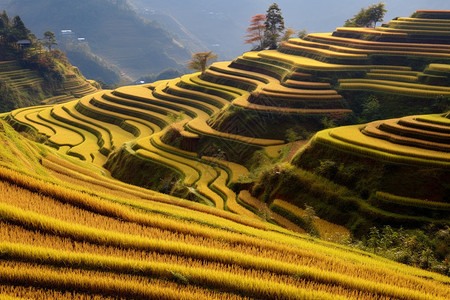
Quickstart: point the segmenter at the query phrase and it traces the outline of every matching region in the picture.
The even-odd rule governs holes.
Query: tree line
[[[23,50],[17,44],[17,42],[22,41],[29,41],[29,47],[33,49],[41,49],[43,45],[49,50],[51,50],[53,46],[57,45],[56,40],[55,34],[51,31],[46,31],[44,34],[42,39],[38,39],[25,25],[20,16],[15,16],[11,20],[6,11],[3,11],[0,15],[0,43],[2,47],[2,57],[5,58],[9,55],[17,54]]]
[[[250,25],[247,29],[248,34],[244,38],[245,44],[256,44],[252,50],[259,51],[267,48],[270,49],[276,49],[281,36],[285,29],[284,19],[282,15],[281,10],[276,3],[273,3],[268,9],[265,15],[263,14],[258,14],[251,17],[250,21]]]
[[[274,3],[267,9],[266,14],[257,14],[251,17],[249,26],[246,30],[248,34],[244,36],[244,44],[254,44],[252,51],[258,51],[266,49],[276,49],[281,41],[286,41],[296,34],[298,38],[304,38],[307,34],[305,29],[297,32],[291,28],[285,28],[285,25],[281,10],[277,4]],[[384,3],[380,3],[372,5],[367,8],[361,8],[358,14],[345,21],[344,27],[375,27],[377,22],[382,22],[384,16],[387,11]],[[219,57],[210,51],[208,52],[200,52],[192,54],[192,59],[187,66],[191,69],[199,71],[204,74],[209,63]]]
[[[244,44],[254,44],[253,51],[259,51],[265,49],[277,49],[279,42],[286,41],[297,33],[292,28],[285,28],[284,19],[282,15],[281,10],[275,2],[268,9],[265,15],[263,14],[258,14],[251,17],[249,26],[246,30],[248,34],[244,36]],[[387,11],[384,3],[380,2],[380,3],[371,5],[367,8],[361,8],[358,14],[345,21],[344,27],[375,27],[377,22],[382,22],[384,16]],[[298,38],[303,38],[307,35],[306,30],[300,30],[297,34]]]
[[[68,66],[68,61],[64,53],[58,49],[54,50],[51,48],[56,45],[56,38],[54,33],[50,31],[45,32],[42,39],[38,39],[25,25],[20,16],[16,16],[11,19],[8,15],[6,11],[0,12],[0,61],[16,60],[20,63],[22,67],[37,70],[45,81],[44,87],[46,90],[53,91],[61,86],[64,79],[63,72],[58,66],[58,62]],[[49,51],[43,49],[44,47]]]
[[[21,19],[20,16],[16,16],[11,20],[5,11],[2,12],[4,13],[0,13],[0,41],[3,43],[13,43],[22,40],[33,38],[31,32],[25,25]]]

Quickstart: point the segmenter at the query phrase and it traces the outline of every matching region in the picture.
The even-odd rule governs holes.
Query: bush
[[[357,215],[358,205],[362,200],[356,197],[348,190],[341,186],[334,184],[326,179],[301,169],[296,168],[289,164],[285,163],[264,171],[254,185],[252,190],[252,194],[269,204],[275,199],[290,199],[287,201],[299,207],[309,206],[313,206],[319,217],[351,228],[354,224],[355,220],[359,219]]]
[[[361,115],[362,119],[362,123],[365,123],[380,119],[380,104],[376,96],[375,95],[371,95],[370,97],[365,100],[362,106],[363,109]]]
[[[50,53],[46,52],[47,53],[36,53],[24,59],[23,63],[25,67],[33,69],[39,71],[40,75],[44,78],[47,88],[53,91],[62,86],[64,79],[63,71],[59,69],[55,60]],[[61,53],[56,53],[57,56],[61,55]]]
[[[424,229],[408,230],[401,228],[393,228],[390,226],[385,226],[380,229],[376,227],[372,227],[367,235],[363,237],[361,241],[352,245],[366,251],[369,251],[396,261],[406,264],[441,273],[445,275],[450,275],[450,267],[449,263],[450,257],[450,227],[440,228],[436,228],[432,226]]]
[[[2,112],[9,111],[13,109],[18,107],[15,106],[15,104],[20,103],[20,96],[18,91],[10,86],[6,81],[0,80],[0,111]]]

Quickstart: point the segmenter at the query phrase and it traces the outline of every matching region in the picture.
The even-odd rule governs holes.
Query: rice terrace
[[[212,51],[195,53],[189,65],[192,70],[172,79],[159,79],[149,83],[111,86],[85,78],[57,47],[53,35],[47,32],[43,41],[32,35],[20,18],[0,13],[0,207],[0,299],[409,299],[450,299],[450,10],[418,10],[409,15],[381,23],[384,6],[381,2],[366,9],[380,9],[382,17],[363,25],[359,14],[332,32],[295,34],[285,27],[277,3],[270,6],[266,15],[253,15],[246,39],[254,48],[230,61],[216,60]]]

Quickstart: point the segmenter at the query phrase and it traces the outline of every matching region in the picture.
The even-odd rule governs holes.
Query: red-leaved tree
[[[246,30],[249,34],[245,36],[244,37],[245,44],[256,44],[258,45],[254,47],[254,50],[262,50],[263,48],[264,40],[265,26],[266,16],[263,14],[259,14],[252,16],[250,20],[250,25]]]

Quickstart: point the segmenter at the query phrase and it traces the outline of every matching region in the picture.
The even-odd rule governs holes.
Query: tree
[[[354,17],[345,21],[344,27],[370,27],[374,28],[377,22],[382,22],[384,16],[387,11],[385,8],[385,4],[381,2],[377,4],[370,5],[367,9],[361,8],[358,14],[354,15]]]
[[[363,123],[364,122],[369,122],[380,119],[381,117],[380,112],[380,108],[381,106],[379,102],[377,97],[375,95],[371,95],[368,99],[366,99],[362,106],[362,110],[361,115]]]
[[[5,11],[4,10],[2,14],[0,14],[0,43],[2,44],[6,42],[7,41],[7,37],[9,34],[10,29],[9,18]]]
[[[31,43],[32,47],[34,47],[39,50],[43,49],[42,48],[42,45],[40,40],[36,37],[36,35],[32,33],[29,34],[29,39]]]
[[[200,52],[193,54],[192,59],[189,63],[188,67],[191,69],[197,70],[202,72],[202,76],[204,74],[209,61],[216,59],[217,59],[218,55],[212,54],[212,50],[208,52]]]
[[[28,37],[31,32],[25,25],[19,16],[15,16],[13,19],[11,30],[11,37],[12,41],[16,41],[26,39],[28,39]]]
[[[385,8],[385,4],[381,2],[380,3],[369,6],[367,13],[369,21],[369,27],[375,27],[377,22],[382,22],[385,14],[387,11]]]
[[[249,34],[245,36],[244,37],[245,44],[252,44],[257,43],[259,44],[252,49],[255,50],[262,50],[263,48],[264,38],[265,26],[266,16],[262,14],[258,14],[251,17],[250,21],[250,25],[246,30]]]
[[[281,41],[287,41],[294,35],[295,35],[296,31],[291,28],[287,28],[289,29],[286,29],[284,33],[282,39],[281,37]]]
[[[281,10],[275,2],[268,9],[266,14],[265,29],[265,41],[270,48],[273,49],[277,48],[279,38],[281,34],[285,28],[284,23],[284,19],[281,13]]]
[[[5,10],[4,10],[2,14],[0,14],[0,35],[2,35],[3,36],[8,34],[11,26],[9,17],[8,16]]]
[[[297,35],[297,37],[302,39],[306,37],[308,34],[306,29],[303,29],[299,31]]]
[[[51,31],[47,31],[44,33],[43,44],[46,47],[51,51],[52,46],[57,45],[56,40],[55,34]]]
[[[305,229],[309,234],[313,236],[320,237],[320,235],[314,223],[315,219],[317,218],[316,213],[313,207],[308,205],[305,202],[305,213],[302,217],[303,220],[305,225]]]

